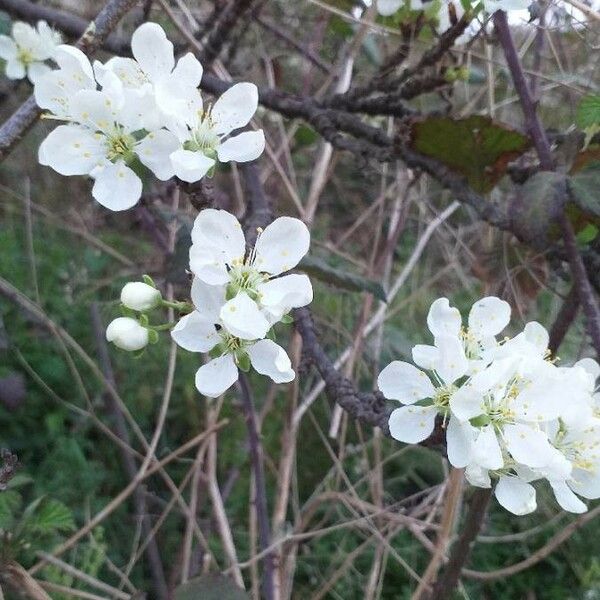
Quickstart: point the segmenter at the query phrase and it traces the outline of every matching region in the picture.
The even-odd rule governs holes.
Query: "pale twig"
[[[95,578],[65,562],[60,559],[45,552],[40,551],[35,554],[44,561],[57,567],[63,572],[100,591],[107,593],[113,598],[121,600],[129,600],[131,595],[123,592]]]

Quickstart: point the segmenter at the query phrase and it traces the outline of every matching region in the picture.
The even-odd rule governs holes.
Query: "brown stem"
[[[248,431],[250,451],[250,457],[253,469],[255,484],[255,503],[259,534],[260,550],[264,551],[271,546],[271,538],[267,500],[266,484],[264,470],[263,451],[258,429],[255,409],[251,391],[248,380],[244,373],[240,372],[239,381],[245,419]],[[274,556],[272,552],[265,555],[264,560],[264,569],[262,586],[264,600],[274,600]]]
[[[543,170],[554,171],[554,163],[549,143],[545,131],[537,114],[535,103],[531,95],[511,32],[505,11],[500,10],[494,13],[493,19],[496,29],[521,105],[525,118],[526,126],[531,136]],[[585,313],[587,329],[597,354],[600,354],[600,305],[591,285],[580,253],[578,249],[574,231],[571,223],[563,211],[559,219],[561,229],[568,260],[579,298]],[[567,199],[567,188],[565,184],[565,202]]]
[[[491,488],[479,488],[473,493],[464,526],[458,539],[451,549],[451,553],[445,569],[434,585],[431,594],[428,596],[429,600],[446,600],[451,597],[460,577],[462,570],[468,559],[473,544],[481,528],[491,495]]]

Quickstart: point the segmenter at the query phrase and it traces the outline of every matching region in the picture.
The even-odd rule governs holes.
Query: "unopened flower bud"
[[[140,311],[150,310],[159,304],[162,298],[160,291],[145,283],[141,282],[129,282],[123,287],[120,298],[123,305],[133,310]]]
[[[119,317],[112,321],[108,326],[106,332],[106,339],[122,349],[128,351],[135,351],[143,349],[149,343],[149,334],[148,330],[138,323],[135,319],[128,317]]]

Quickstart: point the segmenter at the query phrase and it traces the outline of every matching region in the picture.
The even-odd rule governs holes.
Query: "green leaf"
[[[570,176],[570,188],[573,201],[585,212],[600,218],[600,161],[589,162],[583,169]]]
[[[599,230],[597,226],[591,223],[589,223],[577,234],[576,239],[579,245],[586,245],[590,243],[597,237]]]
[[[281,317],[280,322],[284,324],[290,324],[294,322],[294,319],[292,315],[288,313],[289,314],[285,314]]]
[[[43,498],[32,514],[29,521],[28,530],[35,533],[42,534],[71,531],[75,529],[75,524],[71,510],[60,501],[53,499]]]
[[[22,503],[22,499],[20,494],[13,490],[7,490],[0,493],[0,529],[9,529],[13,526],[16,514],[19,510]]]
[[[336,268],[315,257],[308,256],[303,259],[299,265],[299,268],[312,276],[338,288],[360,292],[368,292],[381,301],[386,302],[387,300],[386,294],[382,286],[377,282],[351,272]]]
[[[416,121],[412,123],[410,146],[416,151],[424,155],[438,160],[452,170],[464,175],[473,189],[482,193],[489,192],[506,172],[507,165],[525,152],[530,144],[529,138],[517,131],[484,116],[475,115],[462,119],[443,116],[435,116]]]
[[[576,120],[576,124],[580,129],[584,130],[595,125],[600,124],[600,95],[587,95],[582,98],[577,109]]]
[[[219,574],[208,574],[192,580],[176,588],[175,593],[175,600],[249,600],[250,598],[245,591],[239,588],[231,579]]]

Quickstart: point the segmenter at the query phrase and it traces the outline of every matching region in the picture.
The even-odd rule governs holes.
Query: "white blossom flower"
[[[150,310],[158,305],[162,298],[161,292],[152,286],[142,282],[128,282],[122,289],[120,298],[123,305],[133,310],[140,311]]]
[[[126,89],[137,90],[145,94],[149,91],[148,97],[154,102],[153,118],[156,119],[151,128],[162,126],[166,120],[162,117],[179,117],[189,104],[194,101],[203,73],[202,65],[191,53],[187,53],[175,63],[173,44],[168,40],[162,27],[155,23],[147,22],[138,27],[132,35],[131,46],[134,58],[113,57],[103,65],[97,62],[94,66],[99,83],[104,87],[106,74],[111,72],[118,77]]]
[[[496,337],[508,324],[511,310],[508,303],[495,297],[486,297],[473,304],[468,317],[468,328],[463,328],[460,312],[455,307],[451,307],[447,298],[439,298],[432,303],[427,318],[427,325],[434,338],[443,335],[454,337],[460,340],[463,346],[465,355],[469,364],[467,373],[472,374],[489,364],[495,355],[495,351],[498,345]],[[416,345],[413,349],[413,357],[416,363],[427,369],[427,357],[435,355],[435,350],[433,346],[423,345]]]
[[[193,352],[209,352],[213,358],[196,372],[195,382],[197,389],[203,394],[209,397],[217,397],[222,394],[237,381],[239,375],[238,368],[246,370],[251,366],[258,372],[269,377],[276,383],[286,383],[292,381],[295,376],[290,360],[284,349],[270,339],[250,340],[241,339],[232,335],[223,327],[219,316],[221,308],[225,301],[225,287],[208,285],[196,277],[193,282],[191,294],[196,310],[182,318],[171,332],[173,338],[180,347]]]
[[[254,160],[262,154],[265,146],[264,131],[247,131],[231,136],[233,131],[245,126],[250,122],[258,106],[258,91],[253,83],[238,83],[229,88],[212,106],[204,109],[201,97],[198,92],[194,100],[181,110],[178,119],[173,119],[169,127],[179,139],[181,147],[170,155],[176,176],[187,182],[195,182],[205,176],[214,166],[217,160],[221,162],[245,162]]]
[[[298,218],[280,217],[267,226],[259,235],[254,248],[247,254],[245,238],[239,221],[231,214],[223,210],[205,209],[196,218],[192,231],[192,245],[190,251],[190,269],[200,280],[212,286],[219,286],[226,300],[219,309],[219,318],[229,333],[237,338],[252,340],[263,338],[273,323],[279,321],[290,309],[304,306],[312,301],[313,293],[309,278],[302,274],[281,275],[296,266],[307,252],[310,244],[310,234],[306,226]]]
[[[530,484],[515,476],[501,476],[494,491],[495,496],[498,501],[505,509],[514,514],[520,516],[528,514],[536,510],[537,506],[535,488]]]
[[[436,415],[441,414],[445,417],[449,416],[449,400],[456,389],[454,383],[466,374],[469,365],[458,337],[443,334],[436,336],[436,345],[429,348],[427,352],[415,348],[413,354],[415,362],[432,373],[432,379],[423,371],[409,363],[397,361],[391,363],[380,372],[378,379],[378,388],[386,398],[399,401],[407,406],[395,409],[390,416],[389,423],[390,433],[395,439],[408,443],[417,443],[429,437],[434,429]],[[453,425],[449,430],[451,439],[455,435],[460,438],[456,444],[462,445],[462,430]],[[414,404],[425,400],[427,404],[418,406]]]
[[[39,151],[39,162],[49,166],[62,175],[90,175],[95,181],[91,194],[103,206],[116,211],[128,209],[138,202],[142,191],[142,181],[129,165],[137,158],[161,180],[166,180],[174,175],[168,159],[169,155],[177,145],[177,141],[171,133],[165,130],[150,132],[140,132],[142,116],[134,106],[125,102],[125,97],[112,88],[111,93],[104,90],[82,90],[76,93],[69,103],[69,125],[61,125],[52,131],[41,144]]]
[[[62,42],[59,34],[51,29],[46,21],[39,21],[36,28],[24,22],[15,22],[12,27],[12,37],[0,34],[0,57],[6,61],[6,74],[9,79],[22,79],[27,77],[33,84],[42,76],[50,71],[50,67],[44,62],[53,57],[57,46]]]
[[[149,331],[134,319],[127,317],[120,317],[113,320],[108,326],[106,330],[106,339],[114,344],[121,349],[129,351],[137,351],[146,347],[149,341]]]

